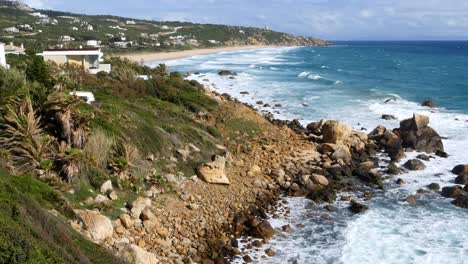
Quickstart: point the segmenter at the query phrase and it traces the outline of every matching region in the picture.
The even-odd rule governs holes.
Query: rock
[[[402,185],[407,183],[403,180],[404,179],[398,178],[396,182],[397,184]]]
[[[281,228],[283,232],[287,232],[288,233],[292,231],[292,229],[290,225],[289,224],[287,225],[282,226],[282,228]]]
[[[266,255],[270,257],[272,257],[276,255],[276,252],[271,248],[269,248],[265,250]]]
[[[387,167],[387,171],[385,171],[389,174],[394,175],[398,175],[402,173],[402,169],[398,167],[395,163],[390,163]]]
[[[351,200],[349,209],[353,214],[357,214],[365,211],[369,209],[369,207],[365,205],[359,203],[354,200]]]
[[[328,120],[323,124],[322,128],[323,142],[326,143],[339,144],[343,144],[343,140],[344,141],[350,137],[352,130],[349,126],[345,124],[338,121],[332,120]]]
[[[259,175],[260,174],[262,170],[261,169],[258,165],[254,165],[249,169],[248,174],[248,175],[252,177],[255,176]]]
[[[223,76],[236,76],[237,74],[237,73],[227,70],[222,70],[218,72],[218,75]]]
[[[136,219],[139,219],[140,217],[141,212],[147,207],[151,206],[151,200],[148,198],[144,198],[139,196],[132,204],[131,212],[131,216]]]
[[[427,100],[423,102],[422,101],[421,106],[423,106],[432,108],[436,108],[437,106],[435,103],[429,100]]]
[[[331,157],[336,160],[350,161],[352,159],[352,155],[348,147],[344,145],[338,145],[337,149],[334,151]]]
[[[376,170],[378,169],[365,170],[367,169],[358,168],[354,170],[353,171],[353,175],[359,176],[358,177],[359,179],[364,182],[374,184],[381,186],[383,186],[381,173]]]
[[[432,183],[427,186],[429,188],[427,189],[438,191],[440,189],[440,185],[437,183]]]
[[[450,198],[456,198],[460,196],[467,196],[468,194],[463,188],[457,185],[454,186],[444,187],[443,186],[441,194],[443,197]]]
[[[96,241],[102,241],[109,237],[113,235],[113,228],[111,220],[107,217],[97,212],[89,210],[76,210],[75,212],[77,216],[82,223],[84,228],[89,234],[91,238]]]
[[[310,192],[306,197],[307,198],[319,203],[324,202],[329,203],[333,203],[336,199],[336,192],[333,188],[328,187],[315,191]]]
[[[101,185],[100,190],[101,193],[106,194],[109,192],[111,192],[113,189],[112,182],[109,180],[105,182]]]
[[[269,239],[273,237],[277,232],[276,231],[267,220],[263,220],[259,225],[254,228],[253,229],[253,235],[258,238],[265,239]]]
[[[190,156],[190,151],[186,149],[178,149],[176,152],[176,153],[183,161],[187,161],[187,160]]]
[[[437,150],[435,154],[436,155],[443,158],[448,158],[449,155],[444,151],[438,150]]]
[[[263,101],[257,101],[256,104],[261,105],[265,104],[264,103]]]
[[[393,115],[389,115],[386,114],[382,115],[381,119],[388,120],[394,120],[398,119]]]
[[[150,154],[149,156],[148,154],[147,160],[150,161],[155,161],[155,155],[154,154]]]
[[[407,203],[413,206],[415,206],[417,203],[417,199],[415,195],[411,195],[409,196],[404,200],[407,202]]]
[[[426,161],[430,161],[430,157],[428,155],[424,154],[420,154],[416,156],[416,158],[422,160]]]
[[[125,228],[131,228],[134,224],[134,222],[130,216],[131,215],[125,214],[121,214],[119,217],[120,220],[122,224]]]
[[[226,160],[224,157],[220,156],[215,156],[212,162],[206,163],[200,166],[198,170],[198,174],[201,179],[209,183],[216,184],[223,184],[227,185],[231,184],[225,173],[225,166]]]
[[[312,122],[307,125],[306,128],[309,132],[315,135],[319,135],[321,134],[321,130],[323,123],[321,122]]]
[[[429,122],[429,117],[422,115],[414,114],[413,118],[407,119],[400,122],[400,127],[398,131],[401,137],[403,147],[407,148],[411,148],[418,151],[423,151],[429,153],[434,153],[438,151],[444,151],[442,139],[439,135],[435,130],[428,126]]]
[[[425,164],[421,161],[417,159],[412,159],[408,161],[403,165],[406,169],[414,171],[417,170],[424,170],[426,168]]]
[[[117,200],[118,198],[117,193],[115,191],[111,191],[108,196],[111,200]]]
[[[243,259],[245,263],[251,263],[253,261],[251,257],[249,255],[245,255],[244,257],[243,255]]]
[[[141,213],[140,217],[142,221],[151,220],[155,220],[156,218],[156,217],[149,208],[145,208]]]
[[[330,212],[336,211],[336,208],[334,206],[330,205],[328,205],[324,206],[325,209]]]
[[[462,175],[468,175],[468,165],[463,165],[461,164],[456,166],[450,171],[454,174],[459,176]]]
[[[301,133],[306,132],[304,128],[301,123],[297,119],[293,119],[293,120],[289,122],[287,126],[291,129],[297,133]]]
[[[457,184],[465,185],[468,184],[468,175],[460,175],[456,177],[455,182]]]
[[[325,176],[317,174],[313,174],[310,178],[315,184],[319,184],[323,186],[328,186],[329,182],[327,178]]]
[[[459,207],[463,208],[468,209],[468,196],[461,196],[457,197],[453,202],[452,200],[452,204],[458,207]]]
[[[104,204],[109,202],[110,201],[109,198],[106,197],[100,194],[99,194],[95,197],[94,202],[96,204]]]
[[[153,254],[143,249],[136,245],[131,244],[126,247],[123,254],[124,259],[125,259],[131,263],[136,264],[155,264],[160,263],[157,257]]]
[[[245,91],[241,91],[243,92],[240,92],[240,94],[245,95],[249,95],[249,92]]]

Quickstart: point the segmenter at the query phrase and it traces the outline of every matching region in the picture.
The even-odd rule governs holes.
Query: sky
[[[108,14],[128,17],[172,21],[181,21],[262,27],[267,25],[274,30],[295,34],[322,38],[328,40],[468,40],[468,0],[130,0],[22,0],[33,7],[89,14]]]

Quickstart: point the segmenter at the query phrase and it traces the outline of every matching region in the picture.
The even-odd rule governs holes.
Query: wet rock
[[[78,218],[82,223],[85,230],[87,230],[89,234],[91,239],[95,241],[102,241],[109,237],[113,235],[113,228],[111,220],[107,217],[97,212],[89,210],[76,210],[75,212]]]
[[[449,155],[444,151],[438,150],[437,150],[435,154],[436,155],[443,158],[448,158]]]
[[[369,209],[369,207],[363,204],[359,203],[354,200],[351,200],[349,210],[354,214],[358,214],[363,212]]]
[[[231,183],[230,182],[226,175],[225,170],[225,166],[226,160],[224,157],[220,156],[215,156],[212,162],[206,163],[200,166],[198,170],[198,174],[202,180],[203,180],[209,183],[216,184],[221,184],[228,185]]]
[[[454,174],[457,175],[461,176],[459,175],[468,175],[468,165],[465,165],[461,164],[456,166],[450,171]]]
[[[430,157],[428,155],[424,154],[420,154],[416,156],[416,158],[422,160],[426,161],[430,161]]]
[[[387,166],[387,170],[386,172],[391,175],[398,175],[402,173],[402,169],[398,167],[395,163],[391,163]]]
[[[425,100],[427,101],[423,101],[421,104],[421,106],[423,106],[433,108],[437,108],[437,105],[433,102],[430,100]]]
[[[453,202],[452,200],[452,204],[458,207],[459,207],[463,208],[468,209],[468,196],[461,196],[457,197]]]
[[[396,120],[397,118],[393,115],[383,114],[385,115],[382,115],[381,119],[388,120]]]
[[[437,191],[440,189],[440,185],[437,183],[432,183],[427,186],[428,188],[428,189],[432,190]]]
[[[222,70],[218,72],[218,75],[223,76],[236,76],[237,74],[237,73],[227,70]]]
[[[381,186],[383,185],[382,182],[382,174],[375,169],[367,170],[363,168],[358,168],[354,170],[353,171],[353,175],[359,176],[358,177],[359,179],[364,182],[374,184]]]
[[[309,199],[319,203],[325,202],[328,203],[333,203],[336,199],[336,191],[332,188],[328,187],[319,190],[310,192],[306,197]]]
[[[429,153],[435,153],[437,150],[444,151],[442,139],[439,135],[435,130],[428,126],[429,122],[429,117],[424,115],[414,114],[412,118],[404,120],[400,122],[400,127],[398,130],[399,133],[403,142],[402,145],[406,148],[411,148],[418,151],[423,151]]]
[[[457,184],[465,185],[468,184],[468,175],[460,175],[456,177],[455,182]]]
[[[300,120],[295,119],[291,121],[290,121],[287,126],[291,129],[297,133],[302,133],[306,131],[302,125],[299,121]]]
[[[324,206],[325,209],[330,212],[336,211],[336,208],[334,206],[330,205],[328,205]]]
[[[283,232],[287,232],[288,233],[292,231],[292,229],[290,225],[289,224],[287,225],[282,226],[282,230]]]
[[[276,252],[271,248],[269,248],[265,250],[265,254],[270,257],[272,257],[276,255]]]
[[[417,197],[415,195],[411,195],[409,196],[404,200],[407,202],[407,203],[413,206],[416,206],[417,202]]]
[[[468,194],[463,188],[458,185],[453,186],[443,187],[442,190],[441,195],[447,198],[455,198],[461,196],[467,196]]]
[[[253,261],[251,257],[249,255],[245,255],[244,257],[243,255],[243,259],[245,263],[251,263]]]
[[[265,104],[264,103],[263,101],[257,101],[256,104],[261,105]]]
[[[425,164],[421,161],[417,159],[412,159],[408,161],[403,165],[406,169],[414,171],[417,170],[424,170],[426,168]]]
[[[240,91],[240,94],[245,95],[249,95],[250,93],[246,91],[242,91],[241,93]]]
[[[326,143],[339,144],[343,144],[344,141],[350,137],[352,131],[351,127],[341,122],[334,120],[328,120],[323,124],[322,128],[323,142]]]
[[[276,231],[267,220],[263,220],[259,225],[254,228],[253,229],[253,235],[258,238],[265,239],[269,239],[275,235],[276,235],[277,232]]]
[[[402,185],[407,183],[403,180],[404,179],[398,178],[396,182],[397,184]]]

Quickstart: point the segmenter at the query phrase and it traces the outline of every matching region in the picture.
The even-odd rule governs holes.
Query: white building
[[[19,29],[15,27],[7,27],[9,28],[4,28],[3,31],[10,33],[18,33],[19,31]]]
[[[75,39],[73,37],[66,35],[62,36],[61,35],[60,40],[64,42],[74,41]]]
[[[136,25],[136,22],[132,20],[128,20],[130,21],[126,21],[126,24],[129,25]]]
[[[95,47],[99,47],[101,45],[101,41],[95,40],[88,40],[86,43],[87,46]]]
[[[91,25],[87,25],[87,27],[86,27],[88,31],[93,31],[94,29],[95,28]]]
[[[7,67],[5,53],[5,45],[2,43],[0,43],[0,66],[5,67]]]
[[[32,26],[28,24],[23,24],[25,25],[18,25],[18,29],[24,31],[33,31],[33,27]]]
[[[70,28],[74,31],[78,31],[79,29],[76,27],[75,27]]]
[[[80,66],[85,70],[92,74],[96,74],[102,71],[110,73],[111,69],[111,64],[102,64],[101,61],[103,61],[103,54],[99,48],[92,48],[88,49],[50,49],[46,50],[36,55],[43,56],[45,61],[51,61],[56,63],[60,65],[65,63],[72,64]]]
[[[215,40],[208,40],[209,43],[214,44],[220,44],[220,42]]]
[[[48,16],[44,14],[42,14],[39,12],[33,12],[35,13],[30,13],[31,16],[33,16],[41,18],[47,18]]]

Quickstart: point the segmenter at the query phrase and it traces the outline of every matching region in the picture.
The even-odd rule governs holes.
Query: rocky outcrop
[[[218,75],[223,76],[236,76],[237,74],[237,73],[227,70],[222,70],[218,72]]]
[[[75,210],[76,215],[82,223],[84,228],[91,239],[98,242],[102,241],[109,237],[113,235],[113,228],[111,220],[107,217],[97,212],[89,210]]]
[[[457,197],[453,202],[452,200],[452,204],[458,207],[459,207],[463,208],[468,209],[468,196],[461,196]]]
[[[148,198],[138,197],[137,198],[134,202],[133,200],[131,211],[131,216],[136,219],[139,219],[142,211],[147,207],[151,206],[151,199]]]
[[[438,133],[432,128],[428,126],[429,122],[429,117],[424,115],[414,114],[412,118],[404,120],[400,122],[400,127],[397,131],[400,135],[402,142],[402,146],[406,148],[410,148],[417,151],[421,151],[429,153],[434,153],[438,151],[444,151],[442,139]]]
[[[461,187],[457,185],[456,186],[452,186],[444,187],[442,189],[441,195],[447,198],[456,198],[460,196],[468,196],[468,192],[467,192]]]
[[[465,165],[461,164],[456,166],[450,171],[454,174],[459,176],[464,175],[468,175],[468,165]]]
[[[231,184],[226,174],[225,169],[226,160],[224,157],[220,156],[215,156],[212,162],[206,163],[200,166],[198,170],[198,174],[201,179],[209,183],[216,184],[223,184],[227,185]]]
[[[427,100],[423,102],[422,101],[421,106],[423,106],[432,108],[436,108],[437,106],[435,103],[429,100]]]
[[[254,226],[253,232],[254,236],[263,239],[269,239],[275,235],[276,235],[277,232],[271,225],[267,220],[263,220],[262,222],[255,227]]]

